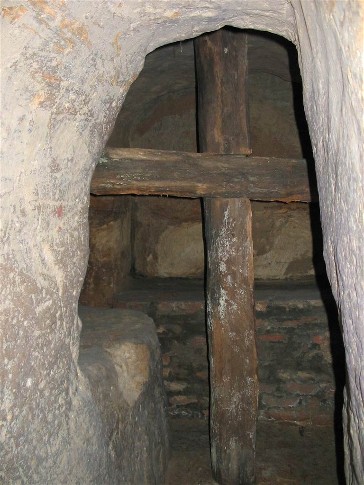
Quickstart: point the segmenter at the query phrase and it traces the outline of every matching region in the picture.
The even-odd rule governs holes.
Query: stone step
[[[205,301],[205,291],[203,279],[175,278],[129,278],[123,286],[122,291],[115,296],[113,302],[113,307],[128,309],[133,309],[146,312],[153,310],[161,314],[166,313],[189,314],[204,309]],[[257,310],[266,304],[271,307],[284,305],[290,307],[306,304],[319,307],[329,307],[335,310],[335,303],[328,283],[324,280],[318,282],[311,277],[299,280],[259,280],[255,282],[255,298]]]

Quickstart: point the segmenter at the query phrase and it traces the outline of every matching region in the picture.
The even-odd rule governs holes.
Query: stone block
[[[202,278],[204,274],[204,250],[202,220],[200,201],[196,200],[162,197],[139,197],[135,204],[136,208],[134,215],[134,244],[133,249],[136,274],[148,277],[173,277]],[[323,261],[321,256],[322,242],[320,238],[319,211],[316,206],[299,203],[284,204],[278,203],[252,202],[253,218],[254,266],[256,279],[281,279],[307,277],[323,271]]]
[[[79,312],[83,324],[79,360],[81,370],[88,379],[91,391],[104,427],[104,433],[109,439],[108,447],[111,458],[119,472],[121,484],[148,484],[163,483],[168,447],[168,442],[165,407],[166,403],[162,378],[160,348],[153,320],[141,312],[115,309],[100,309],[80,307]]]
[[[139,274],[150,277],[194,277],[203,275],[204,267],[204,258],[203,235],[201,221],[201,206],[199,200],[159,197],[141,197],[136,202],[134,248],[135,271]]]
[[[91,196],[89,211],[89,238],[90,252],[87,271],[80,299],[81,304],[91,306],[111,306],[115,292],[121,289],[131,267],[131,244],[130,240],[131,224],[131,198],[127,196],[123,197],[102,197]]]

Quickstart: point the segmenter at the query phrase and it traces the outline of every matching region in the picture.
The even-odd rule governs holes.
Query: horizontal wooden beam
[[[97,195],[133,194],[138,195],[164,195],[193,198],[204,197],[245,197],[252,200],[290,202],[294,201],[309,202],[316,199],[316,194],[311,194],[306,160],[282,159],[267,157],[248,157],[244,155],[235,155],[179,152],[139,149],[108,148],[96,167],[91,184],[91,193]]]

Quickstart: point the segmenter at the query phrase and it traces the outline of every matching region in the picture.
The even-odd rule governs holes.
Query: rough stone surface
[[[135,270],[137,274],[148,277],[204,277],[204,248],[200,201],[165,197],[161,198],[144,197],[137,201],[137,208],[134,214],[134,254]],[[322,242],[318,206],[303,204],[284,204],[252,202],[253,217],[254,269],[256,279],[280,279],[305,277],[324,272],[324,263],[322,257]]]
[[[287,423],[267,422],[258,422],[257,431],[256,476],[256,485],[281,485],[285,484],[296,485],[308,484],[323,485],[343,485],[342,468],[335,470],[335,438],[330,428],[323,426],[298,426]],[[208,422],[203,420],[189,419],[173,419],[171,423],[171,445],[172,451],[167,473],[166,485],[189,484],[218,485],[212,476],[210,459]]]
[[[128,310],[94,309],[80,306],[79,313],[83,324],[81,338],[79,362],[81,370],[89,380],[91,392],[96,404],[104,429],[105,437],[112,463],[118,474],[117,483],[134,484],[140,483],[147,484],[162,483],[168,454],[168,441],[165,408],[165,397],[162,379],[160,349],[153,321],[142,313]]]
[[[225,25],[276,32],[294,42],[297,47],[303,83],[304,104],[314,152],[324,236],[324,253],[330,281],[340,312],[346,353],[347,377],[345,416],[346,474],[348,484],[362,484],[364,475],[364,402],[363,358],[364,348],[363,213],[364,189],[362,164],[363,114],[363,72],[362,68],[364,7],[362,2],[279,0],[273,3],[265,0],[177,0],[65,2],[6,0],[2,4],[2,150],[1,189],[2,193],[1,272],[2,291],[1,324],[2,359],[1,440],[4,444],[1,451],[2,478],[5,483],[112,483],[109,455],[102,438],[104,429],[87,383],[78,370],[78,358],[80,325],[77,316],[77,304],[86,269],[88,250],[88,206],[90,177],[111,130],[128,88],[141,69],[146,54],[161,45],[195,36]]]
[[[164,46],[150,53],[146,58],[144,66],[138,77],[130,88],[107,144],[114,146],[163,149],[168,150],[197,151],[196,130],[196,91],[195,64],[193,42],[189,40]],[[250,128],[252,135],[253,153],[258,156],[301,157],[309,141],[303,110],[300,106],[302,95],[301,81],[297,61],[297,52],[293,44],[280,37],[271,34],[250,31],[248,35],[249,94]]]
[[[319,208],[314,204],[274,204],[259,202],[252,203],[253,221],[254,270],[256,279],[294,279],[323,274],[325,271],[322,256],[322,239],[319,218]]]
[[[199,200],[159,197],[141,197],[136,202],[136,209],[134,213],[134,242],[133,249],[135,270],[137,274],[149,277],[203,277],[204,271],[204,258],[203,235],[201,220],[201,204]]]

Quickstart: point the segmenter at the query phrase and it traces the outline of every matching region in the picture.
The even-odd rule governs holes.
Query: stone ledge
[[[204,288],[204,280],[196,278],[156,278],[128,277],[125,282],[122,290],[115,295],[113,301],[113,307],[125,309],[136,309],[150,313],[151,309],[159,315],[170,314],[192,314],[200,310],[204,310],[205,299]],[[294,307],[305,306],[320,307],[324,305],[335,305],[329,285],[324,279],[318,283],[315,278],[309,278],[278,280],[255,280],[255,291],[256,311],[264,311],[272,307]]]
[[[164,389],[162,381],[160,347],[153,320],[143,313],[116,309],[100,309],[85,307],[79,307],[79,314],[83,324],[81,337],[79,363],[82,371],[89,380],[91,391],[101,417],[109,443],[109,452],[114,465],[118,470],[123,484],[134,484],[139,483],[148,484],[163,483],[168,447]]]

